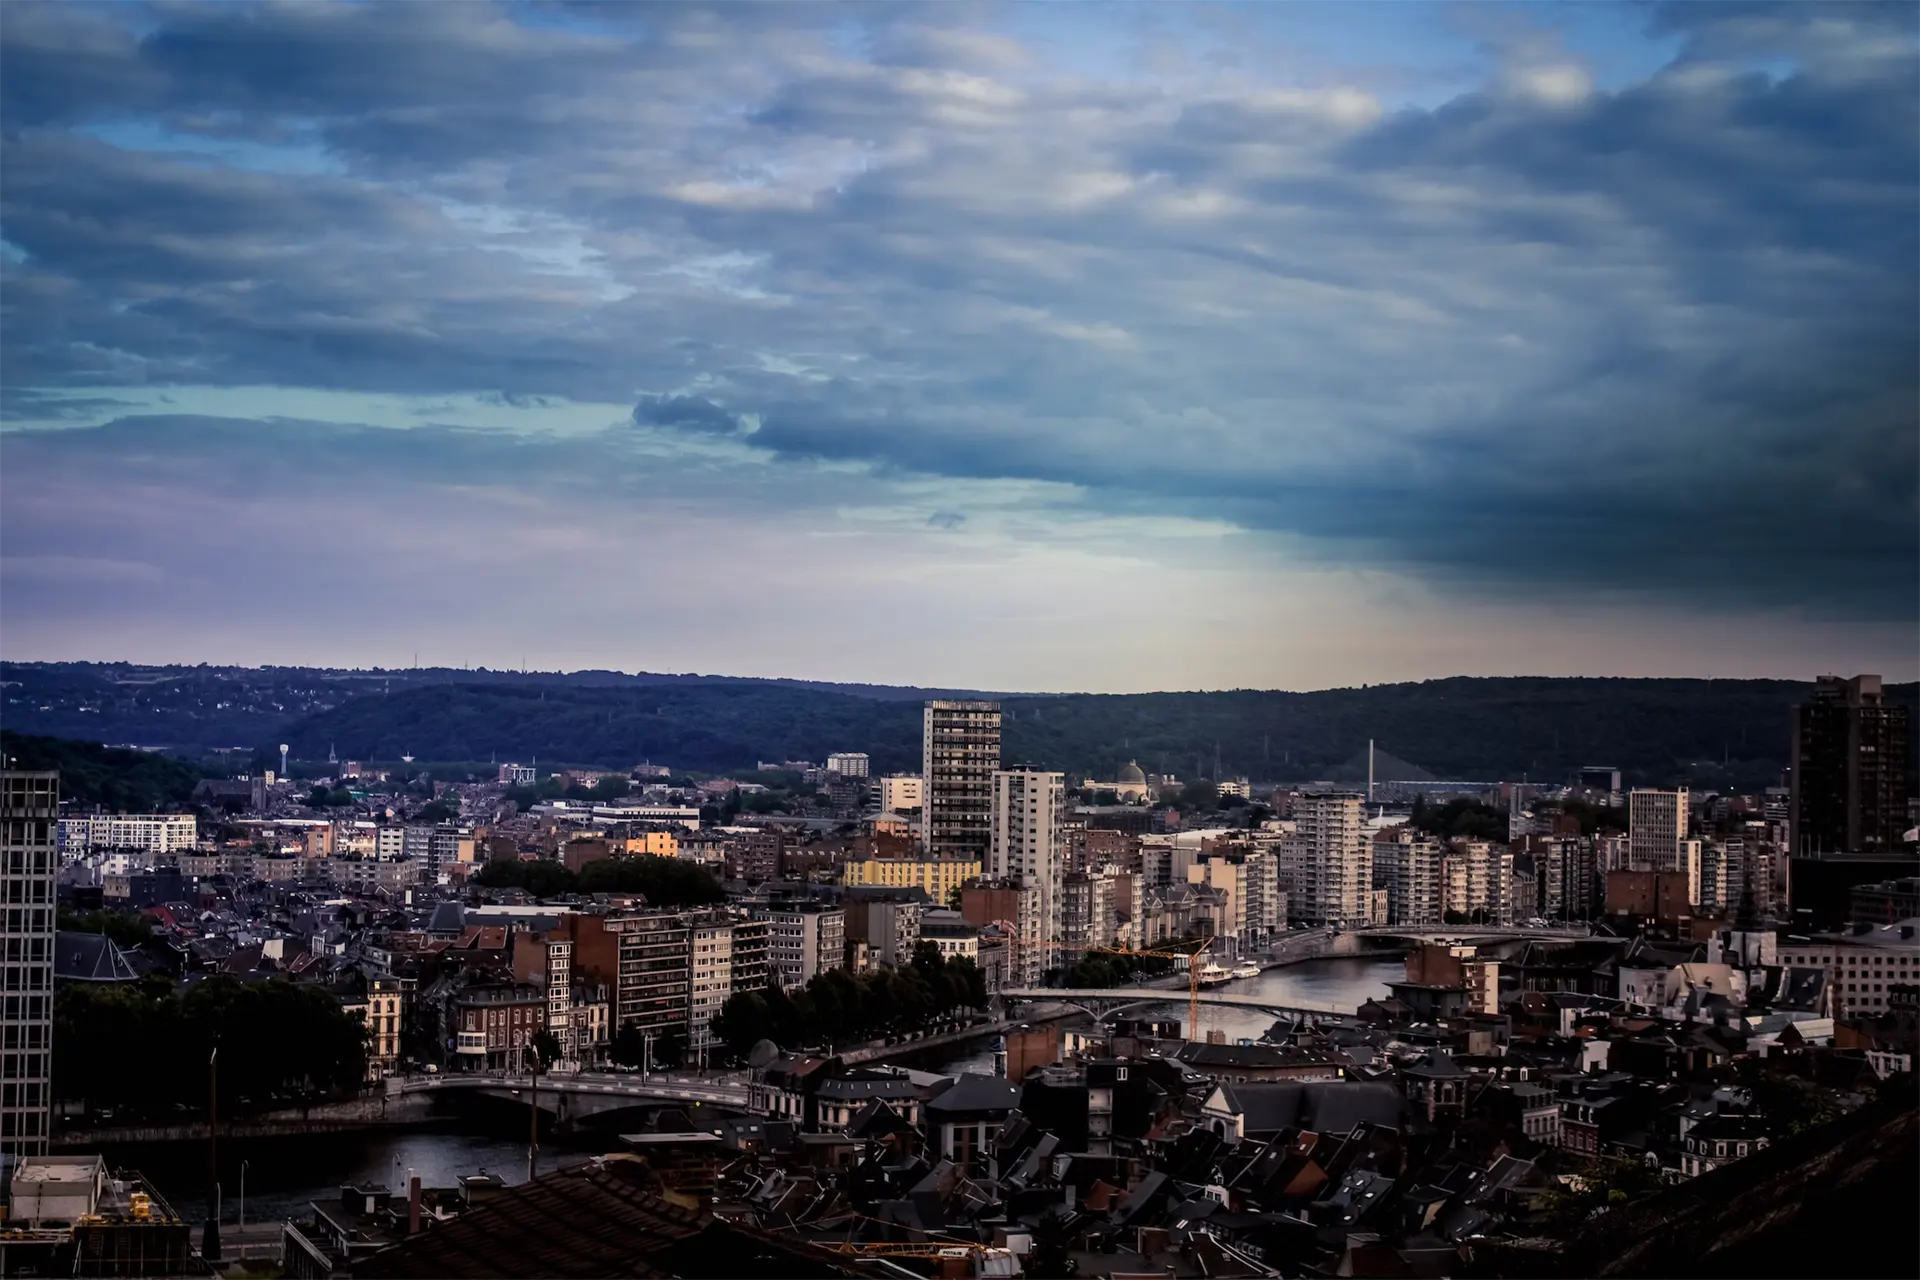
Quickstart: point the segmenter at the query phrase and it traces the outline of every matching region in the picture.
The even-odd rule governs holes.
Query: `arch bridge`
[[[998,993],[1007,1000],[1049,1001],[1078,1007],[1099,1021],[1108,1021],[1132,1010],[1155,1005],[1185,1006],[1193,997],[1175,989],[1142,987],[1117,987],[1113,988],[1014,988]],[[1275,999],[1256,995],[1203,991],[1196,997],[1199,1004],[1215,1007],[1250,1009],[1288,1017],[1352,1018],[1356,1009]]]

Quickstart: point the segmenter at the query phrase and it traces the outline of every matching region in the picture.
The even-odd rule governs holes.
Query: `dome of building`
[[[1131,761],[1119,771],[1118,782],[1125,784],[1145,785],[1146,778],[1144,773],[1135,762]]]

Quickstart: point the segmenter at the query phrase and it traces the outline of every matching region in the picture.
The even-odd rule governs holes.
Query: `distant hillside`
[[[274,667],[154,666],[120,663],[0,663],[0,723],[19,731],[198,754],[218,749],[253,748],[279,735],[285,725],[370,694],[385,696],[447,684],[527,687],[549,689],[653,688],[691,685],[810,690],[915,704],[928,697],[995,696],[971,691],[672,673],[628,673],[593,670],[559,673],[423,668],[381,670]]]
[[[140,667],[86,664],[4,664],[4,722],[15,730],[204,753],[208,748],[242,746],[267,752],[284,740],[297,760],[324,760],[332,747],[342,759],[446,761],[494,759],[615,766],[647,760],[705,772],[750,768],[761,759],[820,758],[835,750],[867,751],[881,772],[918,769],[921,699],[961,692],[882,686],[821,686],[791,681],[588,672],[528,676],[497,672]],[[1445,779],[1561,781],[1584,764],[1620,767],[1630,782],[1686,782],[1697,787],[1757,787],[1776,783],[1789,753],[1789,709],[1811,686],[1783,681],[1465,678],[1302,693],[1262,691],[1006,696],[1005,759],[1107,777],[1131,759],[1148,770],[1188,777],[1221,773],[1283,782],[1363,776],[1366,743],[1375,739],[1388,779],[1396,769]],[[1914,707],[1916,685],[1890,686],[1889,695]]]
[[[1422,772],[1445,779],[1558,781],[1586,763],[1618,766],[1635,782],[1683,780],[1698,786],[1763,786],[1776,782],[1788,756],[1788,709],[1806,687],[1783,682],[1459,679],[1301,694],[1268,692],[1007,698],[1003,758],[1108,778],[1130,759],[1153,771],[1192,776],[1221,772],[1275,781],[1346,777],[1369,739]],[[329,746],[357,759],[527,759],[617,765],[645,759],[701,770],[739,769],[763,759],[821,759],[834,750],[864,750],[881,771],[916,770],[920,753],[919,705],[772,685],[686,684],[635,689],[439,685],[354,701],[298,721],[284,730],[298,757],[324,757]],[[1911,704],[1915,688],[1906,685],[1897,693]]]
[[[94,743],[19,734],[0,730],[0,751],[14,767],[30,770],[58,769],[61,775],[60,798],[85,806],[98,805],[110,811],[147,812],[171,810],[186,805],[199,781],[211,774],[197,766],[162,755],[126,749],[109,749]]]

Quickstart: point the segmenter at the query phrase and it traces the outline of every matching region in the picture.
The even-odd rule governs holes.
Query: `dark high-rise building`
[[[7,905],[0,909],[0,944],[5,983],[4,1012],[0,1014],[0,1078],[0,1161],[8,1173],[21,1157],[44,1155],[49,1142],[55,878],[59,783],[58,772],[0,771],[0,881]]]
[[[997,702],[937,700],[924,704],[922,839],[929,859],[979,863],[983,871],[989,856],[992,832],[994,775],[1000,768],[1001,707]]]
[[[1849,680],[1821,676],[1811,699],[1796,706],[1793,721],[1791,791],[1791,836],[1795,853],[1801,856],[1898,851],[1907,822],[1908,708],[1884,700],[1879,675],[1861,675]]]

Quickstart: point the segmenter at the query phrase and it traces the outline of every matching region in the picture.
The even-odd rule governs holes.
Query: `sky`
[[[1023,690],[1329,687],[1457,675],[1916,676],[1920,615],[1920,8],[1744,2],[1673,5],[1156,4],[8,4],[0,7],[0,655],[16,660],[622,668]]]

